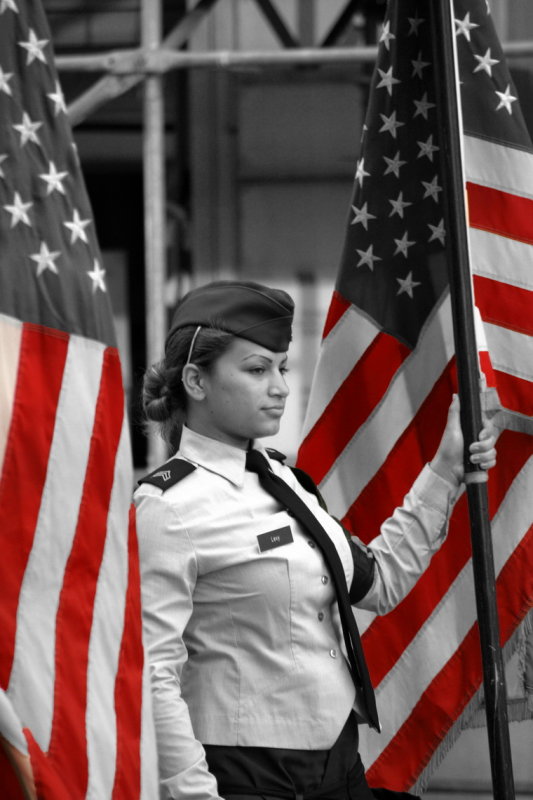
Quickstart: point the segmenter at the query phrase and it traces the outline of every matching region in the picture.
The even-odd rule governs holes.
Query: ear
[[[182,381],[185,391],[190,398],[196,401],[202,401],[205,397],[204,377],[200,368],[194,364],[190,363],[185,365],[182,372]]]

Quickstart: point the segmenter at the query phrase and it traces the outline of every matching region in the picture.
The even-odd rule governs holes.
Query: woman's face
[[[193,418],[188,423],[197,432],[245,449],[250,439],[274,435],[278,432],[289,390],[285,380],[287,353],[276,353],[245,339],[235,337],[228,349],[216,361],[209,372],[201,371],[203,398],[200,403],[194,403]]]

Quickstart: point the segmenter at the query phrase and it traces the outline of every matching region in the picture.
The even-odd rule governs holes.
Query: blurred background
[[[144,368],[154,359],[174,303],[188,289],[209,280],[237,276],[285,288],[294,296],[297,308],[295,343],[290,359],[291,398],[280,435],[271,443],[294,459],[297,447],[322,329],[340,257],[374,57],[371,49],[379,38],[385,3],[378,0],[170,0],[142,4],[140,0],[44,0],[64,91],[91,201],[115,316],[129,403],[135,470],[144,471],[152,458],[139,422],[138,394]],[[533,0],[490,0],[491,11],[513,76],[527,124],[533,134]],[[490,797],[490,770],[485,730],[481,727],[464,733],[435,774],[427,798]],[[192,58],[164,73],[153,72],[151,93],[146,94],[141,77],[119,75],[107,81],[103,55],[143,46],[154,49],[169,36],[174,49]],[[533,798],[533,722],[511,723],[516,788],[520,796]],[[330,50],[347,47],[361,47],[361,60],[348,62],[275,64],[275,55],[293,48]],[[153,259],[159,259],[160,285],[154,296],[149,284]],[[208,67],[204,55],[221,52],[253,58],[216,60]],[[150,127],[160,119],[160,135]],[[163,166],[159,177],[151,168]]]

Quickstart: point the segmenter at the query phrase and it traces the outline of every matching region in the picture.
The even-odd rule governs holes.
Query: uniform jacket
[[[352,707],[362,714],[343,652],[343,640],[332,583],[321,554],[299,523],[259,486],[258,476],[245,470],[245,451],[199,435],[184,427],[178,456],[197,468],[166,490],[144,482],[135,493],[141,569],[144,629],[149,660],[163,797],[203,800],[218,797],[216,782],[207,770],[202,743],[325,750],[333,745]],[[445,537],[448,514],[458,490],[426,466],[404,501],[367,549],[375,564],[373,585],[357,606],[381,614],[390,610],[408,593]],[[337,546],[349,588],[354,574],[353,552],[342,528],[299,483],[289,468],[270,458],[271,468],[303,498]],[[253,446],[269,456],[258,441]]]

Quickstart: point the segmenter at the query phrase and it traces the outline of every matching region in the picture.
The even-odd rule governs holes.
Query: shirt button
[[[331,649],[329,652],[330,657],[335,658],[337,657],[337,653],[336,649]]]
[[[321,580],[322,584],[326,585],[329,581],[329,580],[328,576],[324,575],[321,578]]]
[[[319,621],[323,621],[325,614],[324,616],[324,612],[320,611],[317,616]]]
[[[307,542],[310,547],[314,549],[316,546],[314,541],[310,540],[307,541],[309,542]]]

